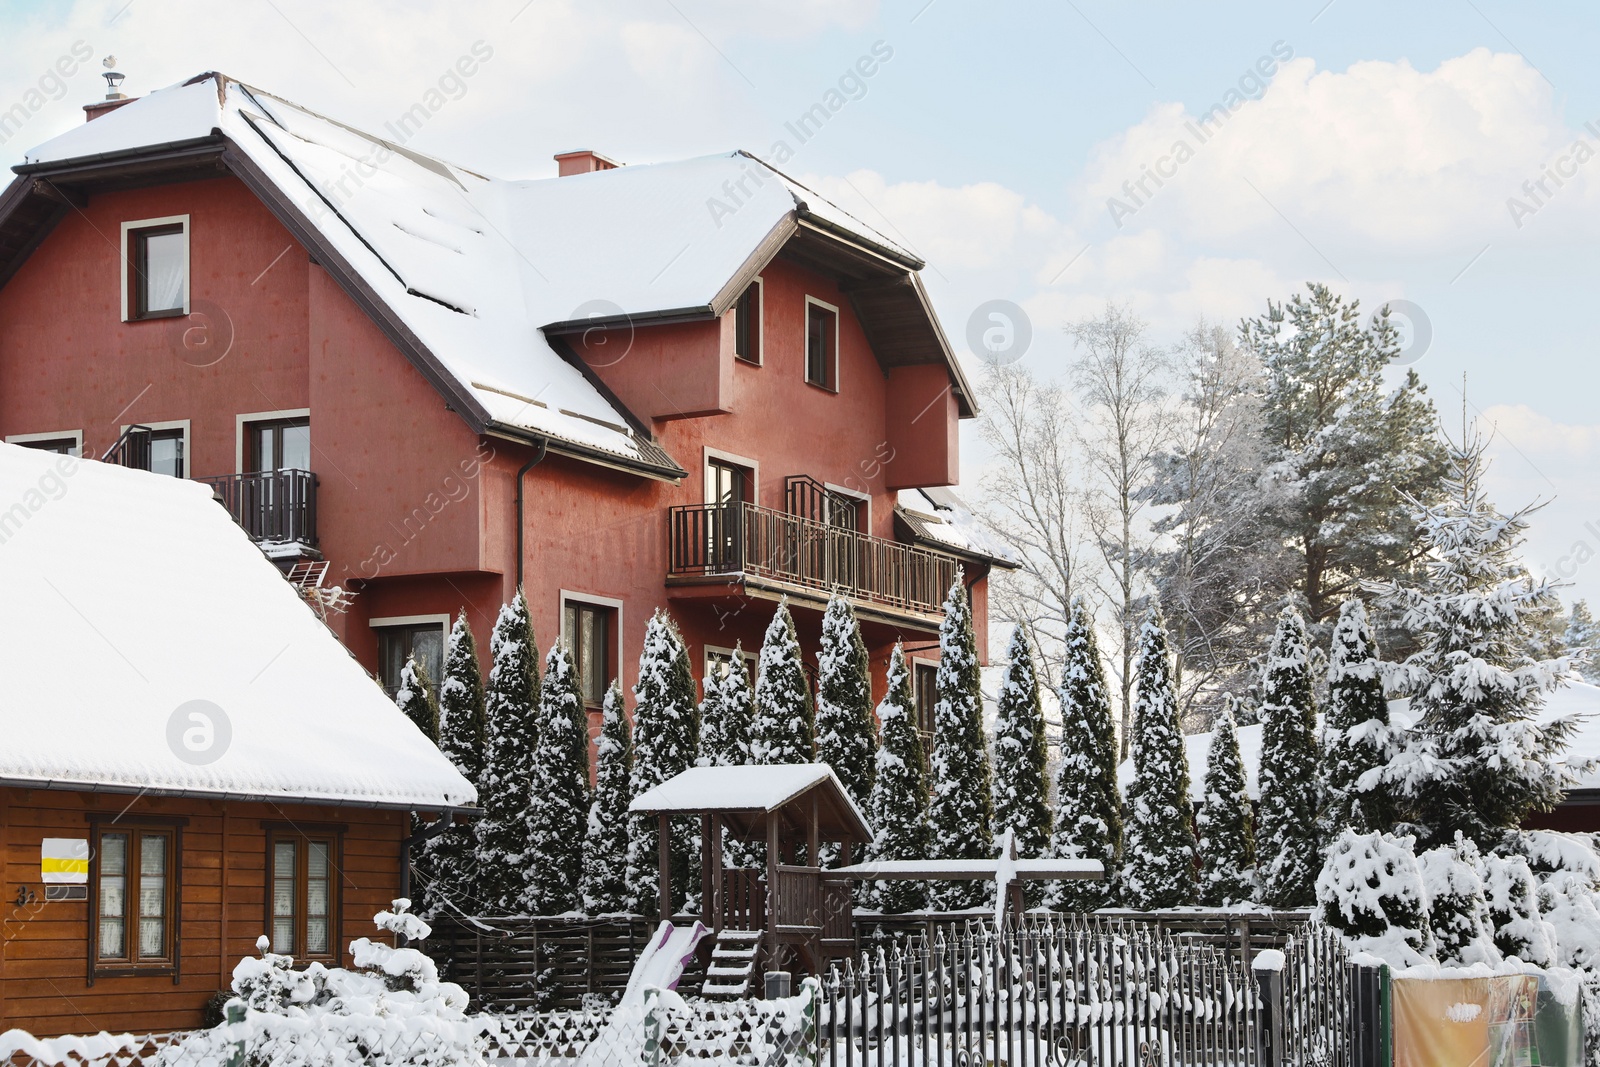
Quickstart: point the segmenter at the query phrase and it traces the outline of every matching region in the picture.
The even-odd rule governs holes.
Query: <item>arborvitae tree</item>
[[[1127,795],[1127,826],[1123,870],[1124,897],[1129,907],[1146,910],[1192,905],[1197,899],[1195,842],[1186,749],[1172,686],[1165,631],[1156,612],[1152,611],[1141,626],[1137,700],[1131,748],[1135,774]]]
[[[921,739],[916,726],[910,674],[902,647],[898,643],[892,652],[887,679],[887,692],[875,711],[881,727],[881,743],[875,754],[876,771],[869,809],[876,837],[869,852],[873,860],[923,859],[929,856],[930,837],[927,821],[928,793]],[[868,893],[870,906],[887,913],[914,911],[927,906],[927,883],[910,880],[873,882]]]
[[[929,818],[933,859],[986,859],[995,857],[990,765],[985,738],[979,666],[970,603],[959,567],[943,606],[933,737]],[[952,909],[982,906],[992,898],[992,888],[983,882],[949,882],[936,885],[932,894],[935,906]]]
[[[1064,644],[1064,667],[1059,695],[1063,722],[1060,759],[1056,779],[1057,803],[1052,846],[1053,857],[1097,859],[1105,866],[1105,881],[1064,881],[1050,883],[1046,897],[1052,907],[1073,911],[1089,911],[1109,905],[1115,899],[1123,837],[1122,805],[1117,780],[1117,749],[1109,693],[1098,648],[1092,615],[1081,597],[1073,597]]]
[[[868,653],[850,602],[842,597],[832,597],[824,614],[818,662],[818,686],[816,706],[816,760],[829,764],[858,805],[865,808],[869,801],[875,769],[874,753],[877,746],[877,731],[873,718]]]
[[[486,739],[485,766],[479,789],[480,816],[476,821],[482,907],[500,914],[513,914],[525,906],[535,872],[523,860],[528,848],[528,813],[533,791],[534,746],[538,731],[536,710],[538,674],[532,628],[525,598],[519,589],[511,603],[502,606],[491,636],[491,667],[485,698]]]
[[[397,706],[435,744],[439,744],[439,709],[433,685],[421,663],[417,661],[414,655],[409,655],[402,669],[399,686],[395,697]]]
[[[584,911],[591,915],[628,911],[630,903],[626,875],[628,856],[629,823],[628,806],[632,798],[630,781],[633,759],[631,733],[620,682],[613,682],[603,700],[601,732],[596,742],[596,762],[595,785],[588,813],[584,842],[581,893]]]
[[[750,763],[750,737],[753,697],[741,644],[736,644],[732,658],[723,670],[709,672],[704,680],[704,697],[700,705],[700,735],[697,766],[736,766]],[[764,865],[764,851],[761,845],[734,839],[724,827],[723,866],[733,868],[754,868]]]
[[[463,609],[453,625],[446,647],[444,675],[439,691],[441,751],[476,788],[480,785],[483,774],[485,698],[473,634]],[[470,825],[458,825],[427,841],[424,852],[432,880],[427,897],[435,908],[445,899],[469,914],[483,911],[476,853],[476,833]]]
[[[578,909],[580,905],[580,878],[590,805],[587,714],[579,694],[575,664],[568,649],[558,641],[546,656],[538,719],[538,741],[533,754],[534,783],[526,820],[527,860],[530,889],[524,900],[532,914],[551,915]]]
[[[1028,643],[1020,626],[1014,629],[1008,652],[1008,662],[999,696],[994,742],[993,802],[995,815],[994,834],[997,839],[1010,829],[1018,857],[1044,857],[1050,849],[1052,821],[1046,772],[1047,756],[1044,719],[1039,688]],[[1027,907],[1035,907],[1042,903],[1044,884],[1031,881],[1024,886]]]
[[[1529,655],[1532,620],[1554,603],[1555,593],[1548,580],[1533,580],[1518,556],[1529,511],[1503,516],[1483,494],[1484,441],[1474,434],[1451,452],[1452,473],[1444,502],[1419,510],[1417,543],[1424,553],[1424,581],[1390,588],[1385,604],[1399,612],[1418,649],[1403,664],[1416,725],[1386,774],[1413,803],[1417,829],[1427,844],[1450,841],[1457,829],[1487,850],[1533,812],[1550,809],[1563,798],[1566,782],[1562,757],[1574,725],[1570,719],[1539,722],[1544,695],[1559,685],[1568,668],[1564,658],[1538,660]]]
[[[1264,671],[1260,717],[1263,727],[1263,745],[1259,771],[1260,806],[1257,823],[1258,855],[1262,870],[1263,901],[1277,908],[1305,907],[1312,902],[1322,857],[1317,817],[1320,787],[1320,767],[1307,632],[1303,618],[1290,606],[1280,616]]]
[[[634,756],[630,794],[634,798],[689,768],[695,763],[699,725],[688,653],[675,624],[665,612],[657,610],[648,623],[639,668],[639,680],[635,687]],[[628,881],[633,910],[647,915],[657,913],[659,896],[658,818],[640,815],[629,819]],[[674,818],[670,854],[671,893],[674,910],[695,905],[699,887],[699,847],[698,820]]]
[[[1542,918],[1539,909],[1537,884],[1526,859],[1519,855],[1504,857],[1492,853],[1483,857],[1483,882],[1486,905],[1496,947],[1502,954],[1541,967],[1556,966],[1557,958],[1554,931]]]
[[[1393,754],[1389,715],[1380,666],[1364,603],[1353,597],[1343,602],[1331,641],[1328,674],[1328,698],[1324,727],[1327,792],[1325,827],[1330,837],[1348,826],[1360,832],[1393,829],[1397,815],[1389,787],[1381,781],[1382,771]]]
[[[1228,905],[1252,900],[1255,886],[1255,849],[1252,806],[1247,787],[1246,773],[1239,747],[1234,709],[1238,699],[1232,695],[1215,723],[1208,755],[1202,803],[1195,817],[1201,866],[1200,901],[1207,905]]]
[[[750,745],[752,763],[764,765],[804,763],[814,760],[814,712],[809,682],[805,673],[800,645],[785,598],[780,602],[766,631],[759,657]]]
[[[1476,848],[1469,843],[1458,840],[1456,845],[1443,845],[1422,853],[1417,859],[1429,908],[1429,923],[1434,941],[1434,954],[1439,963],[1446,966],[1469,966],[1476,963],[1499,964],[1500,956],[1494,945],[1482,883],[1472,861],[1477,859]]]
[[[1428,920],[1428,904],[1411,837],[1375,832],[1364,835],[1347,828],[1331,844],[1316,883],[1316,903],[1324,923],[1338,931],[1355,951],[1371,951],[1395,966],[1411,966],[1430,962],[1432,940]]]

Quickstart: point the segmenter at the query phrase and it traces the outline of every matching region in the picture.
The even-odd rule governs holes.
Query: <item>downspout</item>
[[[447,812],[439,819],[430,824],[425,828],[403,839],[400,854],[400,874],[399,897],[408,899],[411,897],[411,852],[412,848],[440,835],[454,825],[455,816],[454,812]],[[405,936],[397,933],[396,938],[397,947],[405,947],[408,940]]]
[[[524,561],[524,499],[523,480],[526,473],[545,458],[548,445],[548,438],[540,438],[536,449],[532,458],[517,471],[516,478],[515,509],[516,533],[516,559],[515,563],[516,589],[521,591],[523,583]]]

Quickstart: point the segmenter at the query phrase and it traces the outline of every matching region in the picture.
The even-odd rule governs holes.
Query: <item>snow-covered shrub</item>
[[[1422,876],[1413,850],[1414,838],[1378,832],[1363,834],[1346,828],[1332,844],[1316,883],[1316,901],[1323,922],[1340,932],[1353,950],[1375,956],[1395,966],[1413,966],[1429,962],[1431,938]]]
[[[1555,929],[1542,919],[1539,908],[1537,884],[1525,857],[1519,856],[1505,857],[1490,853],[1483,858],[1481,870],[1485,899],[1496,946],[1504,956],[1516,958],[1539,967],[1547,967],[1556,965]]]
[[[1440,846],[1422,853],[1418,858],[1428,909],[1429,924],[1438,961],[1445,966],[1465,966],[1480,962],[1491,965],[1499,962],[1500,954],[1494,945],[1482,883],[1474,864],[1478,854],[1470,842],[1459,837],[1455,844]]]

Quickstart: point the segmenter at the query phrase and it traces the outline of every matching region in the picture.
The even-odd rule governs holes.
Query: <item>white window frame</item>
[[[138,321],[130,318],[130,250],[129,241],[131,231],[171,225],[181,225],[183,240],[184,289],[182,311],[185,316],[191,313],[192,263],[190,247],[190,215],[184,214],[163,217],[122,222],[119,256],[121,263],[121,317],[123,322]]]
[[[731,647],[718,646],[707,643],[702,646],[702,687],[705,679],[709,677],[712,654],[719,654],[729,659],[733,658],[736,650]],[[759,654],[747,651],[740,651],[741,657],[745,660],[753,687],[755,679],[756,667],[759,661]]]
[[[824,482],[824,486],[828,491],[860,501],[865,504],[865,518],[861,532],[870,534],[872,529],[872,499],[871,494],[829,482]]]
[[[122,424],[120,433],[126,433],[131,426],[142,426],[154,431],[176,429],[182,429],[182,443],[184,462],[184,480],[194,479],[193,469],[192,436],[192,420],[186,418],[180,420],[150,421]]]
[[[448,641],[453,618],[448,614],[421,614],[415,615],[369,618],[368,626],[376,638],[379,630],[404,626],[422,626],[434,622],[441,627],[442,639],[441,674],[444,662],[448,659]],[[442,682],[441,678],[431,680],[436,690]],[[381,677],[374,678],[381,686]]]
[[[75,458],[83,458],[83,429],[50,432],[13,434],[5,436],[5,442],[20,445],[31,442],[66,439],[71,437],[75,442]]]
[[[569,601],[600,607],[610,608],[616,612],[616,642],[614,679],[623,680],[624,612],[624,603],[621,599],[562,588],[559,592],[559,636],[564,648],[571,649],[571,636],[566,631],[566,616],[565,609]]]
[[[736,361],[751,367],[761,367],[765,365],[766,346],[764,329],[766,304],[764,289],[764,279],[758,275],[751,282],[758,290],[757,341],[760,358],[753,361],[745,359],[736,353],[735,357]],[[733,312],[737,314],[736,305]],[[740,298],[744,295],[741,291]]]
[[[307,408],[302,408],[246,413],[236,415],[236,434],[235,473],[244,474],[245,433],[248,423],[274,421],[301,418],[310,419],[311,410]]]
[[[760,503],[760,461],[708,446],[703,446],[702,472],[703,492],[703,502],[709,504],[717,502],[711,498],[710,462],[716,460],[750,469],[752,478],[751,496],[753,503]]]
[[[840,338],[841,316],[839,307],[808,294],[805,297],[805,309],[803,319],[804,341],[803,345],[802,374],[804,383],[837,395],[840,391]],[[834,328],[833,349],[833,386],[812,382],[807,375],[809,363],[809,326],[810,322],[809,309],[813,304],[830,311],[833,315]]]

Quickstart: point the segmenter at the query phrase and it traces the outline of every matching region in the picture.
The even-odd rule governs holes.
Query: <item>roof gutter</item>
[[[516,555],[515,563],[516,589],[520,593],[523,585],[524,571],[524,545],[525,531],[524,518],[525,508],[524,475],[544,459],[548,451],[548,438],[541,438],[532,457],[516,472],[515,487]]]
[[[687,473],[678,468],[669,468],[641,461],[631,461],[624,457],[595,448],[591,448],[574,442],[565,441],[509,424],[492,421],[485,426],[484,433],[520,443],[538,445],[543,443],[548,452],[633,475],[641,475],[656,480],[677,485]]]
[[[474,817],[481,812],[479,807],[415,801],[379,801],[354,798],[292,794],[253,793],[216,790],[152,787],[60,779],[36,779],[0,777],[0,788],[80,792],[94,794],[125,795],[143,795],[180,799],[199,799],[241,802],[289,803],[301,805],[357,808],[369,810],[422,811],[436,811],[460,817]]]
[[[226,138],[216,129],[207,135],[118,150],[62,159],[18,164],[11,168],[18,176],[84,169],[92,165],[121,162],[127,160],[139,160],[171,154],[179,154],[195,149],[224,147]]]

